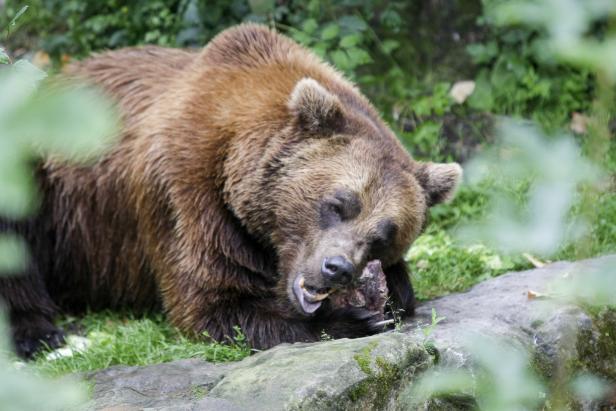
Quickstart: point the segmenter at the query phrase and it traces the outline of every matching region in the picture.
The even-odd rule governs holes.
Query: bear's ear
[[[457,163],[418,163],[414,173],[416,178],[420,185],[424,188],[428,206],[432,206],[451,199],[455,193],[457,187],[461,180],[463,172],[461,166]]]
[[[297,123],[298,127],[303,131],[316,136],[329,136],[342,130],[345,120],[343,108],[337,96],[329,92],[318,82],[311,78],[302,78],[295,86],[291,94],[288,102],[288,106]]]

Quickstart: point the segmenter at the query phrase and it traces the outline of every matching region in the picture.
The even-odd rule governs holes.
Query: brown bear
[[[63,333],[52,324],[58,311],[127,307],[137,310],[162,309],[173,324],[187,333],[222,340],[238,325],[254,348],[267,348],[282,342],[316,341],[323,331],[334,337],[355,337],[382,331],[375,313],[358,307],[334,307],[328,294],[354,280],[370,260],[381,260],[393,304],[411,315],[415,301],[403,255],[424,226],[428,207],[451,197],[462,171],[458,164],[421,163],[412,159],[364,96],[336,70],[288,38],[260,25],[246,24],[223,31],[200,52],[153,47],[131,48],[98,54],[69,68],[68,75],[95,83],[117,101],[124,122],[120,137],[107,153],[93,164],[75,165],[44,158],[36,173],[43,199],[37,216],[28,221],[0,221],[0,230],[23,234],[31,248],[31,263],[24,275],[0,280],[0,294],[8,306],[14,340],[20,355],[29,356],[42,344],[60,345]]]

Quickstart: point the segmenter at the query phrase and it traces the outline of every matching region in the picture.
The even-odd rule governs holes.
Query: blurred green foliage
[[[20,29],[7,44],[13,49],[44,49],[58,62],[64,55],[80,58],[98,50],[143,44],[155,44],[163,46],[200,47],[223,29],[244,21],[255,21],[273,26],[310,48],[350,76],[374,101],[385,117],[399,133],[407,145],[421,155],[435,159],[443,157],[442,147],[442,117],[450,113],[462,115],[470,111],[482,111],[533,118],[552,128],[564,125],[572,112],[588,110],[592,99],[593,79],[589,70],[558,64],[543,57],[536,43],[537,31],[522,27],[501,27],[489,11],[495,0],[409,2],[400,0],[341,0],[280,0],[157,0],[151,1],[103,0],[95,2],[78,0],[7,0],[0,26],[11,20],[26,3],[31,8],[19,21]],[[454,104],[447,92],[454,81],[476,79],[476,92],[464,104]]]
[[[31,169],[33,160],[44,155],[61,156],[75,160],[85,160],[103,149],[107,144],[109,137],[114,135],[115,125],[115,114],[110,103],[101,94],[90,88],[76,86],[64,90],[45,82],[46,74],[25,60],[20,60],[12,64],[5,64],[0,73],[0,193],[0,214],[11,219],[23,218],[32,212],[37,205],[34,175]],[[7,270],[24,264],[26,252],[21,241],[13,236],[0,235],[0,267]],[[9,55],[4,54],[6,63],[10,63]],[[79,122],[71,121],[79,117]]]
[[[489,31],[482,42],[469,44],[466,49],[479,69],[476,76],[476,89],[469,101],[470,106],[477,109],[532,119],[547,127],[554,128],[560,127],[569,120],[572,112],[583,112],[590,108],[594,84],[593,77],[587,67],[578,68],[556,63],[543,43],[536,41],[539,35],[538,30],[524,25],[503,26],[503,8],[496,8],[503,0],[484,0],[484,14],[478,18],[478,24],[487,27]],[[558,8],[567,9],[565,4]]]
[[[14,63],[6,51],[0,48],[0,215],[11,219],[24,218],[36,208],[36,192],[32,169],[33,161],[43,155],[58,156],[75,161],[85,159],[104,148],[108,137],[114,134],[116,116],[109,103],[98,93],[91,89],[77,86],[63,89],[45,81],[46,74],[25,60],[20,60]],[[78,406],[86,400],[85,388],[80,382],[56,381],[48,380],[25,370],[19,370],[11,353],[11,344],[4,314],[0,312],[0,408],[4,410],[63,410]],[[0,276],[7,272],[18,272],[27,263],[27,251],[23,240],[14,235],[0,234]],[[6,25],[7,31],[11,31],[28,8],[22,6]]]
[[[490,196],[490,208],[483,218],[464,227],[462,233],[466,236],[509,253],[530,252],[542,255],[553,255],[565,244],[574,249],[573,256],[586,255],[597,243],[594,233],[606,231],[605,225],[614,225],[616,214],[604,215],[605,209],[598,211],[598,204],[608,198],[614,203],[614,190],[604,171],[613,172],[613,137],[609,121],[614,118],[614,88],[616,81],[612,57],[616,55],[616,26],[607,26],[600,40],[594,36],[593,28],[616,16],[616,3],[602,0],[539,0],[535,1],[491,1],[493,14],[501,23],[524,24],[538,30],[535,45],[540,44],[546,49],[545,57],[557,62],[573,65],[593,73],[597,81],[589,121],[591,125],[584,141],[585,151],[581,150],[572,135],[562,134],[548,137],[532,124],[508,121],[504,122],[498,133],[500,142],[472,161],[467,169],[472,180],[490,180],[496,182]],[[473,372],[449,365],[435,368],[422,375],[409,393],[408,401],[417,405],[435,398],[458,396],[476,399],[473,408],[492,410],[511,410],[538,409],[561,410],[582,408],[581,402],[603,401],[606,408],[614,401],[609,399],[614,382],[610,375],[598,369],[598,375],[586,374],[583,366],[571,367],[564,352],[576,349],[579,338],[584,338],[575,326],[560,336],[563,346],[554,356],[556,370],[547,375],[541,375],[531,365],[530,355],[511,341],[498,341],[484,335],[472,337],[462,344],[471,355],[476,367]],[[556,279],[548,293],[552,310],[563,301],[580,305],[590,313],[607,312],[615,307],[616,269],[610,261],[600,260],[590,268],[580,269],[573,268],[566,276]],[[507,192],[507,187],[526,182],[523,190],[514,190],[515,198]],[[591,407],[604,408],[596,402]],[[599,354],[611,356],[612,351]],[[543,383],[540,378],[550,378]]]

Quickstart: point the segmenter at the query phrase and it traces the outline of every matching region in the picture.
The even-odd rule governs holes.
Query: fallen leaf
[[[32,64],[41,69],[46,69],[50,66],[51,62],[50,56],[45,52],[43,51],[37,51],[34,55],[32,59]]]
[[[588,126],[589,118],[583,114],[577,112],[573,112],[570,124],[570,129],[574,132],[578,134],[586,134]]]
[[[474,92],[475,88],[475,81],[459,81],[454,84],[451,89],[449,94],[456,103],[461,104],[465,102],[470,95]]]
[[[527,296],[528,300],[539,299],[545,298],[547,297],[546,295],[532,290],[528,290],[527,292]]]
[[[527,253],[523,253],[522,255],[535,267],[537,268],[541,268],[545,266],[546,264],[537,258]]]

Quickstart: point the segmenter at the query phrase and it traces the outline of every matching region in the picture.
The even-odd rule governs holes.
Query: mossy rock
[[[402,382],[408,380],[419,370],[425,369],[431,365],[433,359],[419,342],[404,334],[391,332],[383,335],[351,340],[347,339],[310,344],[282,345],[254,356],[232,371],[211,391],[210,396],[228,399],[232,398],[234,403],[246,408],[269,410],[273,409],[310,410],[338,409],[342,410],[385,409],[390,407]]]
[[[418,405],[413,401],[411,389],[419,374],[433,366],[437,359],[440,366],[474,370],[476,364],[462,341],[468,332],[502,339],[531,353],[535,370],[550,384],[554,382],[560,366],[565,365],[570,374],[587,371],[603,377],[616,383],[616,308],[591,309],[571,304],[562,304],[551,298],[528,298],[528,292],[533,291],[535,295],[550,295],[550,286],[576,270],[582,273],[593,264],[599,263],[616,268],[616,255],[572,263],[555,263],[540,269],[511,273],[483,282],[467,292],[454,294],[424,303],[418,308],[415,318],[403,326],[401,332],[391,332],[364,338],[280,345],[234,364],[214,365],[203,361],[191,360],[146,367],[119,367],[92,374],[94,398],[91,409],[116,406],[184,409],[259,410],[363,410],[367,409],[402,410],[467,410],[476,408],[472,395],[433,399]],[[578,404],[572,401],[569,408],[588,410],[616,409],[614,404],[598,403]],[[445,319],[432,328],[429,337],[419,330],[431,322],[432,309]]]

